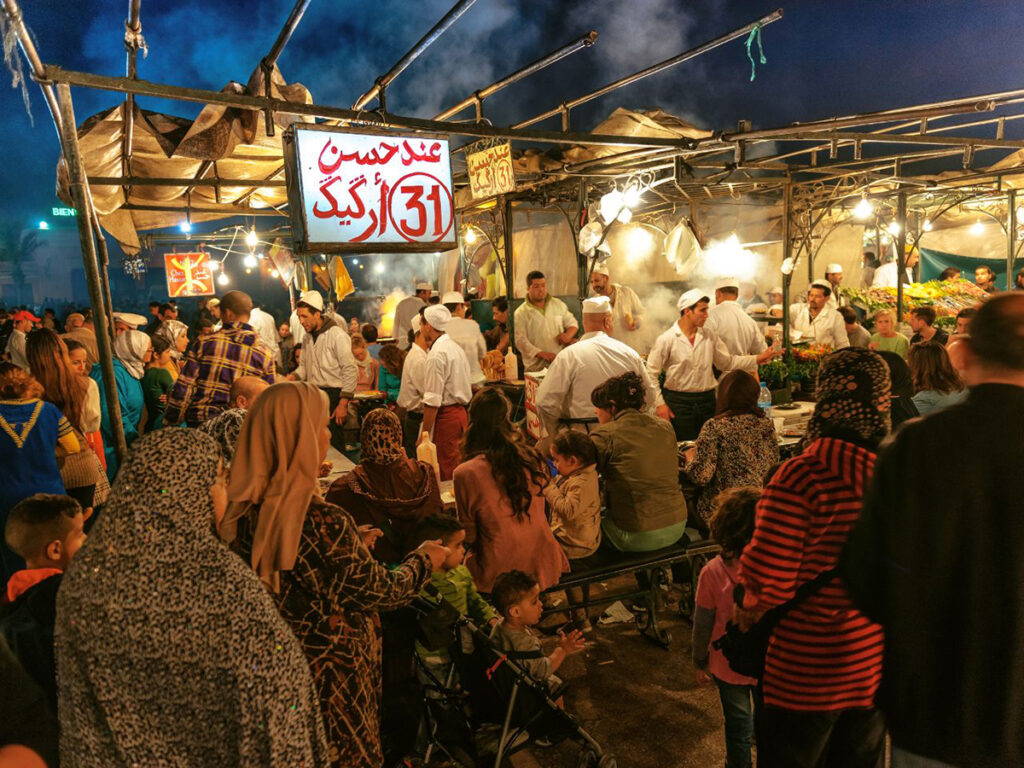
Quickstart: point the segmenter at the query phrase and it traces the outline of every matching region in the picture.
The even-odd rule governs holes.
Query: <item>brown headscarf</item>
[[[831,437],[865,445],[874,450],[890,429],[891,388],[889,370],[879,354],[863,348],[847,347],[836,351],[822,360],[818,372],[815,409],[808,426],[806,438],[807,443],[821,437]]]
[[[401,422],[392,411],[382,408],[378,408],[369,412],[363,419],[360,435],[361,449],[361,461],[376,464],[389,464],[405,457]]]
[[[249,411],[238,440],[228,487],[229,508],[220,526],[221,537],[228,542],[235,539],[238,521],[255,505],[259,507],[253,538],[251,564],[261,580],[275,592],[279,589],[279,570],[289,570],[294,566],[306,513],[311,500],[319,493],[318,474],[321,459],[319,441],[321,431],[327,423],[329,407],[327,395],[315,386],[302,382],[287,382],[271,386],[262,394]]]
[[[720,379],[716,401],[716,419],[744,414],[764,415],[764,411],[757,405],[760,392],[759,384],[749,372],[741,370],[735,370],[727,373]]]

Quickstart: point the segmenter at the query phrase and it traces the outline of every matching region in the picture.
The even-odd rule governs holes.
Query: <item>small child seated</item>
[[[559,633],[560,641],[550,655],[544,655],[538,637],[529,629],[540,622],[543,609],[540,599],[540,589],[538,581],[533,575],[517,570],[500,574],[495,580],[491,597],[503,619],[492,636],[502,649],[537,681],[544,682],[552,689],[561,685],[561,680],[554,674],[568,656],[583,649],[585,644],[583,633],[574,629],[567,635]]]
[[[498,623],[497,613],[479,594],[468,568],[464,565],[466,532],[462,523],[455,517],[447,514],[433,513],[424,518],[417,527],[417,540],[440,540],[451,552],[439,569],[433,573],[430,583],[446,601],[462,614],[472,619],[479,627]],[[420,657],[433,672],[442,672],[450,661],[447,648],[428,649],[417,640],[416,649]],[[428,600],[434,599],[425,589],[420,594]]]
[[[6,586],[6,602],[0,610],[0,632],[25,669],[45,693],[52,711],[56,714],[57,702],[54,648],[54,627],[57,593],[64,571],[86,538],[83,528],[84,516],[79,503],[69,496],[39,493],[20,502],[10,511],[5,528],[5,536],[8,546],[26,561],[26,568],[12,574]]]
[[[715,506],[710,523],[710,532],[713,539],[721,548],[721,552],[702,569],[698,580],[692,634],[693,659],[698,683],[705,686],[713,680],[718,688],[724,715],[728,766],[748,767],[752,764],[750,750],[754,732],[754,719],[752,703],[757,681],[733,672],[722,652],[712,647],[712,643],[724,634],[726,625],[732,614],[734,588],[738,579],[739,558],[753,535],[756,506],[762,491],[755,487],[738,487],[722,491],[715,500]]]
[[[597,550],[601,540],[600,512],[601,506],[597,468],[597,454],[595,446],[586,433],[563,429],[553,439],[550,450],[552,460],[560,475],[543,489],[550,512],[550,525],[554,536],[570,560],[587,557]]]

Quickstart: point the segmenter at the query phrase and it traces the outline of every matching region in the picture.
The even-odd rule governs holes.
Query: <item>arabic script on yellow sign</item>
[[[471,187],[472,198],[479,199],[515,191],[515,179],[510,147],[508,142],[467,155],[467,166]]]

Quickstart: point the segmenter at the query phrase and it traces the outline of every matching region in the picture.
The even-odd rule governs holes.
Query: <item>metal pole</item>
[[[356,110],[363,109],[373,98],[378,98],[382,109],[386,107],[381,97],[384,90],[397,77],[453,24],[460,17],[474,4],[477,0],[459,0],[437,24],[384,75],[377,80],[373,87],[357,99],[352,108]]]
[[[514,266],[513,227],[514,215],[512,207],[512,202],[507,196],[503,195],[498,199],[502,218],[504,261],[506,289],[506,295],[509,306],[508,322],[507,323],[510,336],[510,342],[514,348],[513,308],[515,271]]]
[[[896,239],[897,257],[897,323],[903,323],[903,286],[905,275],[905,265],[906,261],[905,250],[907,238],[906,232],[907,216],[907,195],[906,191],[899,191],[897,198],[898,202],[897,209],[897,219],[900,229]]]
[[[142,0],[130,0],[129,7],[129,16],[125,23],[125,33],[124,44],[127,52],[126,65],[126,76],[131,79],[137,79],[137,54],[140,46],[144,46],[145,42],[141,35],[140,7]],[[133,152],[134,118],[135,94],[127,93],[122,113],[122,172],[125,177],[131,176],[131,160]],[[129,186],[125,185],[123,189],[126,202],[130,191]]]
[[[1016,199],[1016,189],[1010,188],[1007,192],[1007,262],[1006,291],[1014,290],[1015,286],[1015,279],[1014,275],[1015,267],[1016,235],[1017,224]]]
[[[112,342],[104,305],[102,288],[92,227],[91,199],[78,139],[70,88],[69,84],[57,84],[57,98],[62,125],[69,127],[64,132],[63,150],[69,173],[69,185],[73,200],[79,214],[76,218],[78,225],[83,255],[83,261],[91,302],[105,395],[107,402],[110,425],[114,438],[114,450],[119,463],[124,461],[127,454],[127,447],[123,427],[113,365]]]
[[[311,0],[297,0],[297,1],[276,40],[267,56],[264,58],[262,63],[272,68],[290,39],[310,4]]]
[[[764,26],[782,18],[783,12],[781,8],[742,27],[664,61],[613,82],[589,93],[583,95],[534,117],[516,124],[513,128],[523,128],[567,111],[652,75],[694,58],[749,33],[756,28]]]
[[[439,120],[446,120],[472,105],[479,103],[508,86],[531,75],[584,48],[590,47],[596,43],[598,36],[596,31],[592,30],[585,35],[571,42],[547,55],[482,89],[450,108],[437,115],[432,119]]]
[[[35,47],[32,37],[25,26],[21,10],[16,0],[3,0],[3,8],[7,12],[11,25],[17,36],[18,42],[32,70],[33,77],[40,85],[42,91],[53,119],[59,142],[62,141],[60,112],[52,84],[44,83],[44,66]]]
[[[109,254],[106,241],[94,207],[90,206],[90,210],[93,230],[95,234],[95,240],[98,246],[99,273],[106,310],[110,339],[114,339],[114,325],[112,303],[112,298],[109,279]]]
[[[783,264],[786,264],[787,260],[792,258],[791,225],[790,221],[792,212],[792,182],[787,182],[784,188],[782,229],[783,251]],[[783,297],[782,301],[783,319],[783,327],[782,331],[783,345],[787,351],[791,351],[790,330],[790,286],[792,278],[792,272],[782,274]]]

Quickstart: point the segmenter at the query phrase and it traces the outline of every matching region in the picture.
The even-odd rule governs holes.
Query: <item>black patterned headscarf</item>
[[[822,361],[818,373],[815,409],[807,430],[807,443],[819,437],[834,437],[875,447],[890,431],[890,380],[889,369],[881,357],[874,352],[863,348],[848,347],[834,352]]]
[[[198,430],[213,437],[217,442],[223,454],[225,465],[229,465],[233,459],[239,436],[247,414],[246,410],[239,408],[231,408],[204,422],[197,427]]]
[[[360,436],[362,461],[378,464],[389,464],[406,457],[403,445],[403,436],[401,422],[392,411],[382,408],[378,408],[369,412],[363,419]]]
[[[165,428],[139,438],[119,472],[104,511],[64,575],[58,596],[55,629],[61,729],[61,763],[65,766],[173,764],[235,767],[261,765],[325,767],[329,761],[319,702],[302,648],[251,568],[219,542],[213,530],[212,486],[217,482],[221,453],[213,439],[196,430]]]

